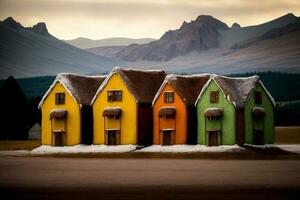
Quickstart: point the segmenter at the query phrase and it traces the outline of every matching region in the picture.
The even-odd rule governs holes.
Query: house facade
[[[259,144],[274,143],[274,108],[275,104],[273,99],[260,80],[258,76],[254,76],[246,78],[232,78],[215,75],[212,76],[202,90],[199,95],[195,105],[197,109],[197,127],[198,143],[210,146],[239,144],[242,145],[245,143],[252,144]]]
[[[162,83],[166,75],[164,71],[158,70],[154,71],[140,70],[116,67],[112,71],[106,80],[100,86],[92,102],[94,126],[94,144],[118,145],[122,144],[150,145],[152,142],[152,111],[151,104],[155,95]]]
[[[42,127],[41,142],[43,145],[62,146],[75,145],[83,143],[84,144],[90,144],[92,140],[92,115],[90,103],[99,86],[106,77],[93,77],[62,73],[63,74],[58,74],[56,78],[40,102],[39,107],[42,113]]]
[[[153,143],[161,145],[186,144],[196,144],[197,133],[196,130],[197,126],[196,115],[196,111],[194,104],[198,94],[209,78],[208,74],[184,76],[178,75],[168,74],[154,99],[152,104],[153,110]]]

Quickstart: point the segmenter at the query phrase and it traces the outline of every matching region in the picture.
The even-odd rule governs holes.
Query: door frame
[[[220,134],[220,131],[208,131],[208,141],[207,146],[220,146],[219,138]],[[211,139],[211,135],[214,134],[215,138],[214,138],[216,141],[216,143],[217,144],[213,145],[210,144],[214,142],[211,142],[212,137]]]
[[[160,143],[161,145],[166,146],[174,145],[175,143],[175,130],[161,130],[162,140]],[[171,143],[167,144],[165,142],[165,136],[168,135],[169,135],[169,142]]]

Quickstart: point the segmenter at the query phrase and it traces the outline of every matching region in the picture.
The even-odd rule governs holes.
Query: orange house
[[[152,103],[153,109],[153,143],[161,145],[186,144],[196,144],[197,138],[197,120],[196,109],[194,104],[201,90],[208,80],[210,76],[209,74],[200,74],[184,76],[180,75],[168,74],[155,97]]]

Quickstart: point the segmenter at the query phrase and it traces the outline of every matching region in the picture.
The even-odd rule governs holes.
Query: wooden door
[[[116,130],[109,130],[107,134],[108,139],[107,141],[107,145],[117,145],[117,134]]]
[[[163,131],[163,145],[172,145],[172,134],[171,136],[172,132],[168,130],[167,131]]]
[[[55,133],[55,146],[63,146],[63,133]]]
[[[257,145],[263,145],[264,143],[264,131],[262,130],[254,130],[254,144]]]
[[[219,145],[218,138],[218,131],[209,131],[209,142],[208,146],[218,146]]]

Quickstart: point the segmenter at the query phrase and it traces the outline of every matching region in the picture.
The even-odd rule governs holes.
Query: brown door
[[[257,145],[263,145],[264,143],[264,131],[262,130],[254,130],[254,144]]]
[[[209,131],[209,142],[208,146],[218,146],[219,145],[218,140],[218,131]]]
[[[117,134],[116,130],[109,130],[107,133],[108,140],[107,141],[107,145],[116,145],[117,143]]]
[[[172,132],[169,130],[165,131],[163,131],[163,145],[172,145],[172,134],[171,136]]]
[[[244,109],[237,109],[236,114],[236,128],[237,134],[236,132],[237,140],[237,144],[239,145],[243,145],[245,142],[245,114]]]
[[[55,133],[55,146],[63,146],[63,133]]]

